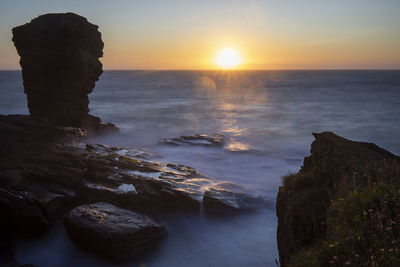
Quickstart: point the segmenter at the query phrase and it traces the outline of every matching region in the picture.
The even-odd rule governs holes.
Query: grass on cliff
[[[379,183],[357,191],[350,192],[346,197],[340,198],[332,202],[327,212],[326,225],[327,223],[327,234],[325,240],[318,243],[293,255],[290,260],[288,266],[399,266],[400,262],[400,186],[398,185]]]

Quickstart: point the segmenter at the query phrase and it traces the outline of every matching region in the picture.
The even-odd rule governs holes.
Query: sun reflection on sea
[[[208,75],[202,75],[193,81],[193,85],[196,90],[203,97],[207,98],[211,106],[214,107],[209,115],[210,119],[215,120],[218,124],[218,133],[224,134],[227,138],[227,143],[225,148],[231,151],[243,151],[251,149],[251,145],[242,141],[240,137],[246,136],[247,131],[246,123],[238,122],[238,118],[243,117],[243,113],[256,109],[261,105],[267,103],[268,94],[264,84],[258,81],[250,80],[245,72],[239,71],[222,71],[216,74],[214,73],[208,73]]]
[[[246,133],[247,128],[241,128],[235,125],[232,125],[234,121],[232,120],[230,121],[226,120],[226,124],[223,124],[222,127],[221,131],[225,133],[229,133],[233,135],[234,136],[240,136],[244,134],[245,131]]]
[[[250,149],[250,146],[248,144],[237,142],[230,142],[226,147],[228,150],[233,152],[238,151],[246,151]]]

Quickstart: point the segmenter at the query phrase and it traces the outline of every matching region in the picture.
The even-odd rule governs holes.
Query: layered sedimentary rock
[[[142,217],[137,220],[132,217],[135,225],[125,227],[124,223],[118,224],[118,231],[108,236],[110,227],[114,227],[121,220],[130,221],[129,210],[146,214],[162,214],[172,211],[196,213],[200,212],[202,200],[205,211],[223,215],[227,211],[246,211],[255,204],[259,206],[259,199],[252,198],[233,186],[221,185],[216,187],[213,180],[198,173],[194,168],[177,164],[156,162],[152,160],[154,156],[141,150],[82,143],[87,132],[79,128],[55,126],[44,120],[22,115],[0,116],[0,212],[0,236],[10,235],[8,239],[1,240],[0,246],[12,260],[12,240],[18,236],[40,235],[58,223],[63,215],[74,209],[67,218],[66,225],[74,241],[79,245],[113,259],[120,259],[130,256],[136,249],[149,248],[144,244],[161,236],[165,231],[164,227],[147,228],[148,220]],[[92,221],[80,222],[87,219],[84,214],[94,215],[104,211],[110,220],[108,224],[102,224],[94,217]],[[97,202],[105,202],[110,204],[92,205],[84,205]],[[147,225],[141,224],[142,219]],[[150,229],[150,236],[146,235]]]
[[[284,184],[279,190],[276,206],[278,221],[277,237],[281,266],[342,266],[346,265],[363,266],[398,266],[400,262],[400,256],[395,256],[396,245],[399,241],[400,226],[400,158],[381,148],[372,143],[356,142],[345,139],[330,132],[326,132],[319,134],[314,134],[315,139],[311,147],[311,155],[305,158],[303,166],[297,174],[284,177]]]
[[[88,22],[85,18],[73,13],[45,14],[34,19],[29,23],[16,27],[12,30],[14,43],[18,53],[21,57],[20,62],[24,84],[24,88],[27,95],[29,112],[32,116],[52,119],[58,124],[77,127],[94,126],[100,125],[100,120],[95,117],[88,115],[88,94],[92,92],[96,82],[102,73],[102,65],[99,59],[103,54],[102,50],[104,46],[97,26]]]
[[[86,132],[78,128],[54,126],[42,120],[38,120],[22,115],[0,116],[0,187],[18,194],[22,192],[45,210],[50,219],[78,203],[108,202],[121,207],[133,209],[142,212],[152,212],[178,210],[192,211],[196,212],[200,210],[202,200],[206,210],[210,209],[220,211],[233,206],[236,211],[245,210],[254,204],[259,204],[260,199],[251,197],[237,187],[224,185],[213,186],[215,181],[199,173],[193,168],[179,164],[155,162],[152,155],[137,149],[131,149],[92,144],[82,145]]]

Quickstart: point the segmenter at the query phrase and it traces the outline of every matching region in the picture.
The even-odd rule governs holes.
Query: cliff
[[[281,266],[345,266],[349,265],[362,266],[397,266],[400,262],[399,250],[400,220],[400,158],[381,148],[372,143],[354,142],[338,136],[330,132],[314,134],[315,139],[311,147],[311,155],[305,158],[301,170],[296,174],[284,177],[283,185],[279,190],[276,206],[276,210],[278,218],[278,231],[277,236],[280,260]]]

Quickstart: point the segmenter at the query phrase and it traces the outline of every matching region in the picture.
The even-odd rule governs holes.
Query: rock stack
[[[102,50],[104,45],[97,25],[89,23],[86,18],[72,13],[58,13],[42,15],[32,20],[31,22],[13,29],[13,41],[21,58],[20,62],[24,84],[24,88],[27,95],[29,112],[31,116],[49,119],[58,125],[89,128],[100,128],[100,118],[89,115],[88,101],[88,94],[92,92],[96,82],[102,73],[102,63],[98,60],[103,54]]]

